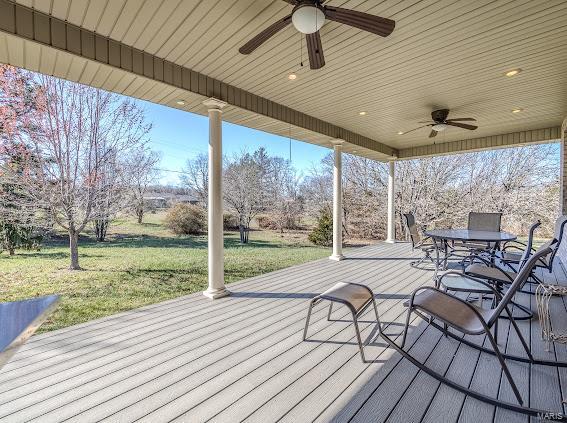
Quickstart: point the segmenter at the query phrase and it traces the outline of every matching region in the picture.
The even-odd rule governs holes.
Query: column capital
[[[567,117],[563,120],[561,128],[562,134],[562,138],[567,138],[564,134],[567,133]]]
[[[345,142],[344,140],[340,139],[333,139],[332,141],[331,139],[331,144],[335,147],[341,147]]]
[[[227,103],[221,100],[212,97],[203,101],[203,105],[210,111],[211,110],[217,110],[221,111],[227,104]]]

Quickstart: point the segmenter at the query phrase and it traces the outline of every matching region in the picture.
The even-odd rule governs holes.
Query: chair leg
[[[411,314],[413,311],[413,304],[410,303],[408,308],[408,312],[406,318],[403,335],[401,343],[400,348],[403,348],[405,344],[408,331]]]
[[[496,319],[494,326],[494,339],[497,344],[498,334],[498,319]]]
[[[498,346],[495,340],[490,331],[491,330],[486,330],[486,334],[496,355],[498,359],[502,369],[508,380],[519,404],[523,406],[523,401],[518,389],[505,362],[504,358],[502,356]]]
[[[378,313],[376,303],[374,297],[372,297],[372,301],[374,310],[375,311],[376,319],[378,327],[378,333],[381,334],[382,332],[381,324]]]
[[[361,356],[362,362],[366,364],[366,360],[364,354],[363,346],[359,329],[357,318],[355,313],[354,312],[352,313],[353,317],[353,323],[355,330]]]
[[[521,342],[523,347],[527,354],[530,360],[533,361],[534,359],[531,353],[531,351],[520,331],[508,307],[505,307],[506,312],[508,315],[511,323]]]
[[[304,342],[307,338],[307,335],[308,327],[312,310],[313,307],[315,302],[315,299],[310,302],[310,303],[306,320],[304,329],[303,338]]]
[[[333,302],[331,300],[328,312],[327,320],[330,321],[331,319],[331,315],[333,306]]]

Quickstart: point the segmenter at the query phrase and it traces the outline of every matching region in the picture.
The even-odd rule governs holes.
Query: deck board
[[[399,338],[405,317],[404,301],[414,288],[431,283],[432,272],[412,268],[409,263],[415,256],[406,243],[382,244],[349,250],[347,260],[336,262],[323,259],[255,277],[230,285],[232,297],[211,301],[198,293],[34,337],[0,373],[0,422],[28,421],[49,422],[69,421],[226,422],[316,421],[321,422],[397,422],[401,421],[428,422],[529,421],[526,417],[481,403],[439,383],[402,358],[378,337],[372,308],[361,319],[361,335],[370,342],[365,349],[369,363],[361,363],[348,311],[343,307],[335,307],[331,322],[327,321],[327,307],[320,305],[314,309],[308,343],[301,340],[308,300],[340,280],[367,284],[375,293],[380,316],[390,337]],[[412,353],[452,379],[490,394],[513,400],[512,393],[495,359],[442,335],[419,319],[413,318],[407,342]],[[532,405],[559,406],[567,385],[567,371],[560,369],[510,363],[515,379]],[[521,328],[539,357],[547,356],[567,360],[567,347],[558,344],[547,354],[539,337],[538,322],[521,322]],[[521,352],[519,340],[511,334],[506,320],[500,320],[500,342],[508,351]],[[555,329],[564,329],[567,304],[564,298],[553,298],[552,305]],[[550,282],[567,284],[567,276],[558,265],[553,274],[543,276]],[[535,308],[533,296],[521,294],[517,301]],[[472,337],[477,342],[485,342],[484,338]]]

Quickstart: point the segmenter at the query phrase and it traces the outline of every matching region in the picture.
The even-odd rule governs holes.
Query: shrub
[[[324,246],[331,246],[333,237],[333,223],[331,215],[328,211],[322,211],[320,215],[317,220],[317,225],[308,236],[309,241],[317,245]]]
[[[202,233],[206,227],[206,219],[205,212],[201,207],[189,204],[178,203],[168,210],[165,220],[168,228],[178,235],[196,235]]]
[[[236,230],[239,228],[238,217],[235,215],[231,213],[224,213],[223,216],[223,228],[226,230]]]

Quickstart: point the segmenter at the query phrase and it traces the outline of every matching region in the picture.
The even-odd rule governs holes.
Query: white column
[[[567,151],[566,147],[567,139],[567,117],[563,122],[561,129],[560,156],[560,214],[563,215],[567,214],[567,168],[566,170],[567,162]]]
[[[329,259],[339,261],[344,259],[342,252],[342,221],[343,213],[342,190],[342,140],[338,140],[334,142],[334,158],[333,181],[333,252]]]
[[[208,170],[209,174],[208,189],[208,288],[203,294],[212,299],[224,297],[231,293],[226,289],[224,282],[223,219],[222,174],[222,108],[227,104],[211,97],[202,103],[208,108],[209,122],[209,145]]]
[[[394,186],[395,178],[395,162],[390,160],[389,165],[388,188],[388,204],[387,213],[388,217],[387,222],[387,237],[386,242],[393,243],[395,242],[395,215],[394,198],[395,184]]]

